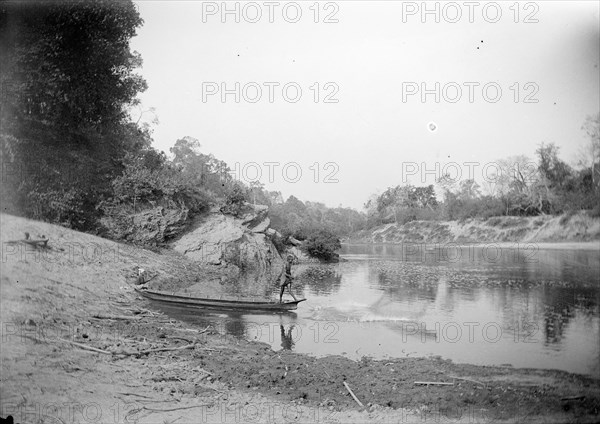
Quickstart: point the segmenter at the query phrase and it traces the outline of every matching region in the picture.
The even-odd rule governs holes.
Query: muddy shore
[[[121,422],[159,423],[246,422],[387,422],[598,422],[600,418],[600,380],[559,371],[477,366],[437,359],[411,358],[377,361],[366,358],[357,362],[341,356],[318,358],[291,352],[274,352],[267,345],[220,334],[211,328],[192,328],[153,310],[150,304],[131,289],[137,265],[161,271],[182,280],[203,276],[209,292],[219,291],[219,277],[180,256],[121,246],[113,242],[42,223],[1,215],[2,266],[0,291],[2,320],[0,416],[12,415],[16,422],[54,423]],[[49,236],[49,253],[5,242],[22,238],[22,231]],[[104,252],[121,252],[115,255],[84,254],[86,246]],[[80,243],[84,250],[69,252],[67,243]],[[346,382],[364,407],[360,407],[342,383]],[[442,383],[446,385],[415,385],[416,381]]]

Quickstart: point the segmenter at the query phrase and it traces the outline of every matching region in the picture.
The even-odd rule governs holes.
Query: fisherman
[[[293,293],[291,289],[292,279],[292,273],[291,271],[292,263],[294,259],[293,255],[288,255],[287,260],[285,267],[285,279],[281,286],[280,297],[280,303],[282,303],[282,298],[286,285],[288,287],[290,294],[294,299],[294,301],[298,301],[298,300]]]

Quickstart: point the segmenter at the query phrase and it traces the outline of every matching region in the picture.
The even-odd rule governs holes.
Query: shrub
[[[206,209],[212,199],[209,193],[201,187],[196,187],[182,175],[180,171],[166,163],[159,164],[155,169],[148,168],[144,162],[138,158],[131,157],[126,164],[124,172],[112,181],[113,197],[110,202],[105,202],[101,206],[104,211],[117,206],[125,212],[134,213],[149,207],[162,206],[168,208],[177,208],[186,207],[192,214],[200,212]]]
[[[486,222],[488,226],[497,226],[501,224],[502,220],[501,218],[497,217],[491,217],[493,218],[489,218]]]
[[[245,188],[240,184],[234,183],[229,189],[226,194],[224,204],[221,208],[222,212],[236,216],[240,213],[243,207],[245,202],[249,200]]]
[[[309,255],[318,259],[328,261],[338,258],[336,251],[341,248],[341,244],[339,238],[334,234],[327,230],[319,230],[310,234],[302,245],[302,250]]]
[[[573,210],[568,212],[562,215],[559,221],[559,224],[562,225],[566,225],[570,220],[574,214]]]

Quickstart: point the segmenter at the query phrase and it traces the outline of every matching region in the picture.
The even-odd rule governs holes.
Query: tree
[[[586,133],[589,139],[588,143],[582,150],[580,156],[579,164],[591,169],[592,186],[596,188],[600,186],[600,111],[595,115],[587,116],[582,128]]]
[[[252,203],[256,205],[257,197],[260,203],[263,204],[268,203],[268,199],[265,197],[263,192],[264,186],[260,181],[254,181],[250,182],[250,191],[252,195]]]
[[[429,219],[424,213],[423,209],[428,209],[430,214],[438,205],[436,196],[434,186],[430,185],[426,187],[416,187],[411,185],[399,186],[394,187],[390,187],[377,198],[377,211],[380,217],[383,222],[388,221],[393,216],[395,223],[403,223],[416,219]]]
[[[457,184],[457,180],[453,179],[450,174],[447,173],[439,177],[436,181],[436,185],[440,188],[442,193],[450,192],[454,192],[456,189]]]
[[[551,143],[546,146],[543,142],[536,151],[539,163],[538,167],[539,177],[537,184],[533,186],[532,192],[537,194],[538,208],[542,213],[560,213],[566,208],[571,208],[563,202],[559,201],[565,198],[565,195],[574,188],[574,183],[573,179],[574,175],[572,168],[558,157],[559,147]]]
[[[540,202],[535,199],[533,188],[539,180],[538,165],[526,156],[522,155],[517,155],[497,160],[495,170],[489,173],[488,177],[490,190],[497,197],[501,200],[504,205],[504,215],[536,214],[539,213]]]
[[[479,184],[472,179],[468,179],[460,182],[460,186],[458,194],[458,197],[463,200],[473,200],[481,197],[480,187]]]
[[[284,203],[282,194],[278,191],[267,191],[267,195],[270,201],[270,205],[275,205],[282,204]]]
[[[428,208],[432,210],[438,205],[433,184],[426,187],[414,187],[409,194],[409,198],[411,201],[411,206],[421,208]]]
[[[173,154],[172,164],[179,167],[184,171],[201,173],[204,162],[200,152],[201,145],[197,139],[189,136],[176,140],[174,146],[169,149],[170,153]]]
[[[249,200],[248,196],[247,189],[241,182],[234,182],[229,189],[226,196],[224,204],[221,208],[221,212],[231,214],[235,216],[239,215],[243,208],[245,203]]]
[[[84,144],[105,141],[98,138],[112,133],[114,124],[124,125],[129,120],[127,108],[138,103],[135,96],[146,88],[146,82],[133,72],[141,63],[140,55],[129,50],[129,41],[135,34],[142,21],[132,2],[103,0],[92,2],[77,0],[68,2],[7,2],[0,6],[4,22],[1,31],[3,65],[2,84],[11,86],[13,96],[3,96],[2,128],[21,138],[39,138],[44,131],[44,142]]]
[[[558,188],[562,188],[572,174],[572,171],[568,164],[567,164],[558,157],[559,147],[552,143],[546,145],[542,142],[540,146],[536,151],[539,162],[538,169],[542,177],[545,177],[548,183],[553,187]]]
[[[67,2],[3,2],[0,6],[0,54],[2,58],[0,109],[0,126],[2,133],[2,153],[11,152],[11,157],[28,178],[10,189],[17,192],[11,198],[17,204],[20,213],[40,219],[46,219],[81,228],[88,228],[93,225],[98,214],[97,205],[103,198],[110,196],[111,180],[123,171],[122,159],[128,153],[137,151],[151,144],[148,130],[130,121],[129,109],[138,103],[136,95],[147,87],[145,81],[133,71],[142,63],[139,54],[130,51],[129,42],[143,21],[130,0],[117,1],[103,0],[91,2],[76,0]]]

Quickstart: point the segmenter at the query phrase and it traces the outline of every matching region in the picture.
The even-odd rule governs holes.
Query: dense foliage
[[[128,108],[136,105],[136,95],[147,87],[145,81],[133,72],[141,62],[140,56],[129,50],[129,41],[143,22],[131,1],[99,1],[91,2],[79,0],[67,2],[5,2],[0,5],[0,51],[2,59],[0,82],[2,89],[0,117],[0,150],[4,167],[2,197],[5,210],[80,228],[88,228],[94,225],[98,200],[110,195],[111,181],[123,171],[122,157],[151,145],[148,131],[130,122]]]
[[[151,131],[147,125],[139,125],[138,94],[146,89],[146,82],[134,72],[141,64],[141,57],[128,46],[142,21],[131,0],[101,0],[95,1],[75,0],[67,2],[9,2],[0,4],[0,50],[2,58],[0,120],[0,150],[2,165],[2,189],[0,193],[3,211],[49,221],[84,230],[98,230],[102,216],[126,216],[153,207],[178,208],[192,214],[205,210],[212,201],[231,207],[248,198],[245,190],[233,183],[226,164],[210,155],[201,154],[198,140],[188,137],[177,140],[171,150],[172,159],[151,147]]]
[[[309,234],[302,246],[302,250],[311,256],[322,260],[329,261],[334,259],[338,256],[336,252],[341,246],[339,238],[334,234],[329,231],[321,229],[323,230],[317,230]]]
[[[447,174],[436,181],[444,201],[438,202],[434,186],[416,187],[409,185],[391,187],[378,196],[372,196],[365,205],[368,228],[389,223],[403,224],[415,220],[460,220],[477,217],[484,218],[495,216],[534,216],[544,214],[557,214],[588,210],[595,216],[600,216],[600,141],[598,129],[600,125],[600,114],[587,118],[583,127],[589,137],[589,143],[582,152],[577,169],[569,165],[559,157],[559,148],[553,144],[541,144],[536,151],[537,158],[533,160],[525,156],[514,156],[498,160],[486,180],[486,195],[480,185],[474,180],[455,181]]]
[[[312,233],[316,230],[326,230],[341,237],[347,236],[357,231],[365,228],[366,220],[365,215],[351,208],[330,208],[321,203],[315,202],[302,202],[294,196],[290,196],[285,202],[271,203],[269,214],[271,218],[271,226],[285,235],[290,235],[299,240],[305,240]]]

